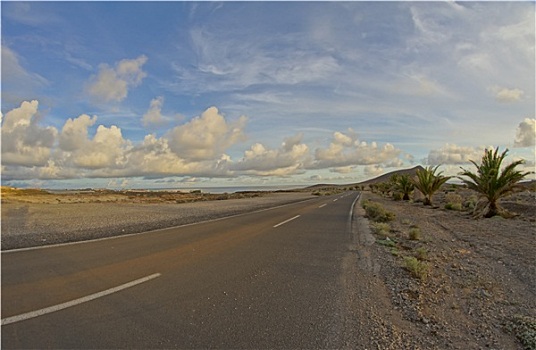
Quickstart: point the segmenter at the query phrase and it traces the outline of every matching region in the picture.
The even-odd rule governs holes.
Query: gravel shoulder
[[[85,202],[78,196],[77,202],[53,201],[42,202],[17,199],[3,200],[1,211],[2,216],[1,229],[1,249],[5,250],[94,239],[141,232],[199,222],[263,209],[313,198],[310,193],[292,192],[270,193],[243,198],[178,203],[166,201],[136,202],[117,201]]]
[[[536,206],[534,193],[522,193],[504,202],[502,206],[521,215],[511,218],[474,219],[470,212],[444,210],[444,196],[435,197],[437,208],[424,207],[421,203],[399,202],[366,191],[362,196],[361,202],[368,200],[378,203],[386,210],[397,215],[385,231],[371,230],[363,209],[358,207],[354,227],[356,240],[354,273],[364,275],[356,289],[354,298],[364,305],[357,314],[366,321],[360,327],[365,335],[362,344],[368,344],[369,349],[536,349],[536,241]],[[411,273],[405,259],[413,257],[426,269],[420,278]],[[420,231],[420,239],[410,239],[408,233],[415,228]]]

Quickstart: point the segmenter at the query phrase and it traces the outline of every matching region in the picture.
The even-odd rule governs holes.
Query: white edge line
[[[115,287],[99,292],[63,303],[37,310],[1,319],[1,326],[14,323],[37,317],[81,304],[123,290],[148,281],[162,275],[160,273],[156,273]]]
[[[275,228],[287,223],[298,218],[299,217],[301,216],[299,215],[297,215],[293,217],[277,224],[272,227]]]
[[[348,223],[349,225],[350,228],[351,226],[352,221],[353,217],[353,214],[355,205],[359,199],[361,195],[361,191],[360,193],[359,191],[356,197],[352,203],[351,207],[350,207]]]
[[[156,229],[134,233],[129,233],[93,239],[46,245],[4,250],[0,250],[0,254],[14,253],[41,249],[52,248],[88,243],[121,238],[131,236],[133,236],[166,230],[184,227],[202,224],[224,220],[247,215],[276,209],[317,199],[318,198],[309,198],[295,202],[287,203],[282,205],[266,208],[250,212],[236,214],[228,216],[185,224],[176,226],[165,227]]]

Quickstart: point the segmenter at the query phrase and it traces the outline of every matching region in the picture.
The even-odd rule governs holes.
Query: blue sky
[[[189,187],[260,185],[306,185],[320,182],[348,183],[361,181],[389,171],[413,166],[442,164],[444,172],[456,175],[461,166],[470,167],[469,159],[478,161],[486,147],[510,148],[510,159],[524,158],[529,169],[535,167],[535,3],[529,2],[85,2],[2,2],[2,183],[7,185],[50,187]]]

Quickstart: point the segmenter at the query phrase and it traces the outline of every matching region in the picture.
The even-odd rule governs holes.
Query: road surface
[[[214,221],[110,239],[51,247],[2,253],[2,348],[249,348],[339,348],[352,345],[349,317],[345,303],[345,289],[352,287],[343,282],[347,270],[343,262],[349,252],[353,237],[351,226],[352,209],[359,194],[355,191],[342,194],[317,198],[276,208]]]

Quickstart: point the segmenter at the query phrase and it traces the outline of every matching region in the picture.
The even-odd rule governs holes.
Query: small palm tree
[[[416,177],[412,181],[415,187],[425,196],[424,200],[422,204],[432,206],[432,202],[431,199],[433,195],[444,183],[450,179],[450,177],[442,176],[442,172],[436,173],[436,172],[439,167],[439,165],[434,168],[430,166],[421,170],[422,169],[416,170]]]
[[[500,209],[498,203],[499,199],[509,193],[512,192],[518,182],[532,172],[522,172],[515,169],[519,165],[524,164],[524,160],[515,161],[508,165],[501,171],[501,164],[509,151],[507,149],[499,155],[499,148],[497,147],[494,151],[486,149],[480,165],[471,160],[477,169],[477,173],[471,172],[461,167],[462,171],[459,175],[468,177],[469,179],[460,178],[470,189],[474,190],[484,196],[489,201],[488,210],[484,217],[489,218],[499,214]]]
[[[409,200],[411,192],[413,191],[415,186],[411,180],[410,176],[406,174],[402,174],[404,175],[398,175],[395,180],[394,189],[399,192],[403,195],[402,199],[405,200]]]

